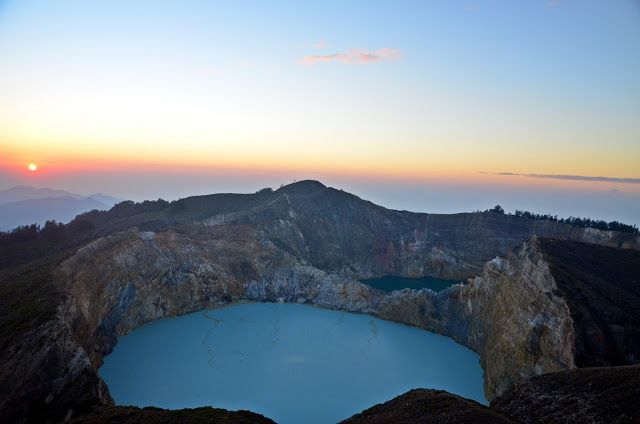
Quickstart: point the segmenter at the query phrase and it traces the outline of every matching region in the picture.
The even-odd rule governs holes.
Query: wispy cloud
[[[350,64],[367,64],[384,61],[397,60],[402,57],[402,53],[399,49],[393,48],[383,48],[372,51],[370,51],[359,49],[351,49],[342,53],[336,53],[325,55],[311,55],[303,57],[299,62],[306,65],[312,65],[317,63],[330,62],[336,62]]]
[[[501,172],[496,173],[496,175],[511,176],[523,176],[535,178],[555,179],[564,180],[586,181],[607,182],[640,184],[640,178],[625,178],[617,177],[595,176],[566,175],[560,174],[527,174],[523,173]]]

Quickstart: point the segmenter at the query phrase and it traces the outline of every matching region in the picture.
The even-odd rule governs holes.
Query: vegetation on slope
[[[0,324],[0,352],[4,350],[29,331],[54,318],[62,294],[59,289],[54,283],[51,273],[55,260],[48,259],[0,272]]]
[[[434,424],[465,423],[483,423],[500,424],[515,423],[508,418],[476,402],[441,390],[419,389],[414,389],[389,401],[374,406],[345,420],[340,424],[373,424],[396,423],[430,423]]]
[[[579,227],[590,228],[606,231],[614,231],[638,234],[640,230],[634,225],[625,224],[617,221],[611,221],[607,222],[603,220],[575,217],[571,216],[567,218],[560,218],[556,215],[546,214],[539,214],[527,211],[516,210],[513,215],[519,217],[527,219],[542,220],[557,222]],[[512,215],[506,212],[500,205],[496,205],[494,208],[486,210],[486,212]]]
[[[637,325],[640,321],[640,251],[552,239],[542,238],[538,240],[560,291],[568,302],[574,327],[577,334],[575,358],[577,367],[612,365],[640,364],[640,329]]]
[[[140,408],[123,406],[104,409],[88,415],[81,416],[70,421],[75,424],[96,424],[109,423],[132,424],[136,423],[161,424],[179,423],[184,424],[198,423],[209,424],[274,424],[274,421],[259,414],[248,411],[230,411],[222,409],[207,407],[202,407],[190,409],[168,410],[152,407]]]

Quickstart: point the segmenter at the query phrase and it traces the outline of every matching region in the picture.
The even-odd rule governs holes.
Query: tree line
[[[162,198],[155,201],[145,201],[141,202],[125,201],[118,203],[109,211],[94,210],[80,214],[66,224],[52,220],[47,220],[43,226],[38,224],[24,225],[7,232],[0,231],[0,269],[6,267],[24,263],[69,247],[76,246],[91,239],[91,235],[94,229],[111,221],[137,214],[160,211],[168,207],[170,203]]]
[[[607,221],[588,218],[575,217],[571,216],[567,218],[560,218],[556,215],[546,214],[539,214],[527,211],[516,210],[513,214],[504,212],[506,211],[499,205],[494,206],[496,207],[486,210],[485,212],[504,214],[511,215],[518,217],[537,220],[547,220],[571,225],[581,227],[586,227],[609,231],[614,231],[638,234],[639,230],[636,225],[625,224],[618,221]]]

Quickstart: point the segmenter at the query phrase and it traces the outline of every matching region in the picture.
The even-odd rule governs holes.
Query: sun
[[[38,166],[34,163],[30,163],[28,164],[28,168],[31,172],[35,172],[38,168]]]

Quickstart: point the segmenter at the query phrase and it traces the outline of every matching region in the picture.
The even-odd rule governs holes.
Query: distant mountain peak
[[[95,193],[88,196],[86,197],[88,198],[96,200],[110,207],[122,201],[124,199],[114,198],[116,197],[106,195],[102,193]]]
[[[0,190],[0,203],[5,203],[33,199],[52,197],[72,197],[77,199],[84,198],[83,196],[63,190],[46,188],[36,188],[24,185],[18,185],[5,190]]]
[[[323,190],[327,188],[325,185],[318,181],[314,180],[302,180],[286,185],[282,187],[277,191],[281,193],[299,195],[312,194],[318,191]]]
[[[119,199],[99,193],[85,196],[58,189],[42,188],[35,188],[23,185],[19,185],[5,190],[0,190],[0,231],[10,230],[20,225],[28,225],[34,223],[42,225],[48,220],[52,219],[61,222],[67,222],[77,215],[94,209],[107,210],[120,201]]]

